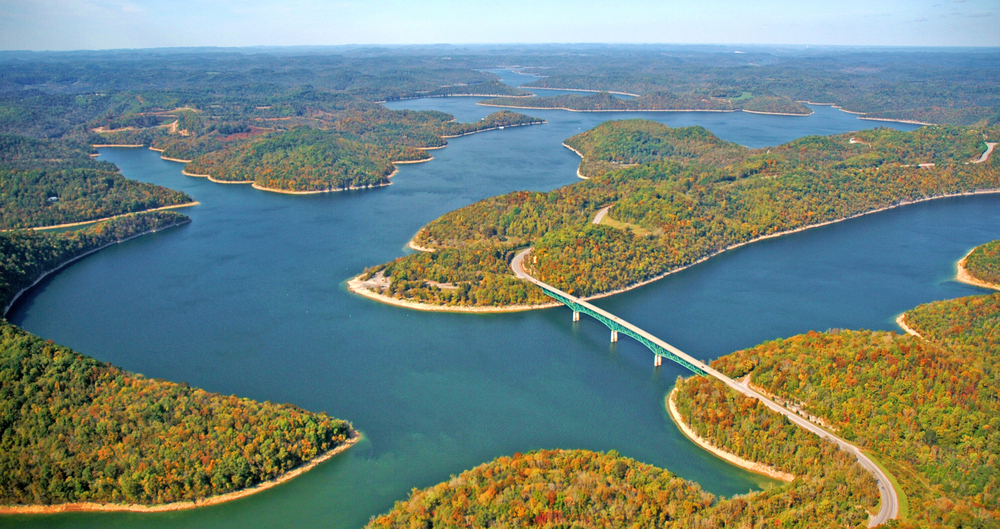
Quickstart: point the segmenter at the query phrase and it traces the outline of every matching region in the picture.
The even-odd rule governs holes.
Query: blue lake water
[[[610,119],[646,117],[673,126],[701,124],[725,139],[754,147],[773,145],[807,135],[845,132],[875,125],[827,106],[808,117],[761,116],[742,113],[584,113],[527,111],[548,120],[546,125],[508,129],[454,139],[428,163],[401,166],[392,186],[373,190],[305,196],[280,195],[183,176],[181,166],[145,149],[101,149],[101,159],[116,163],[127,177],[186,191],[202,205],[183,210],[194,222],[103,250],[46,280],[12,310],[8,319],[36,334],[133,371],[229,394],[293,404],[352,421],[366,436],[358,446],[289,483],[239,501],[192,511],[155,514],[76,513],[36,517],[1,517],[0,525],[52,527],[357,527],[405,497],[411,488],[428,486],[495,457],[541,448],[615,449],[629,457],[667,468],[715,493],[729,495],[760,487],[763,480],[702,452],[680,434],[663,411],[663,399],[683,370],[670,364],[654,370],[651,353],[629,339],[612,346],[605,328],[593,320],[572,324],[567,308],[498,315],[423,313],[380,304],[347,292],[345,281],[366,267],[404,255],[406,242],[424,224],[446,212],[483,198],[521,189],[547,190],[575,182],[578,157],[560,145],[565,138]],[[1000,237],[1000,195],[940,200],[906,207],[747,246],[636,290],[597,303],[700,358],[709,359],[774,338],[835,327],[895,330],[894,316],[920,303],[985,292],[952,280],[956,263],[971,247]],[[393,102],[391,108],[443,110],[469,122],[496,110],[476,105],[477,98],[439,98]]]

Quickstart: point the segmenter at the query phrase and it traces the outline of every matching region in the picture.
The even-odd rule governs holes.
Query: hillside
[[[368,528],[447,527],[643,527],[864,527],[867,515],[855,507],[842,511],[830,508],[837,497],[851,497],[853,501],[866,501],[846,484],[830,478],[819,484],[802,479],[793,484],[730,499],[722,499],[702,491],[698,485],[678,477],[667,471],[624,457],[613,451],[602,453],[579,450],[542,450],[496,459],[429,488],[413,491],[407,500],[398,502],[390,512],[371,518]],[[824,503],[803,500],[823,496]]]
[[[905,322],[924,338],[883,332],[834,330],[773,341],[717,359],[712,366],[737,379],[748,377],[751,385],[789,402],[873,455],[897,478],[907,499],[909,514],[902,527],[931,527],[994,526],[1000,517],[1000,497],[997,492],[1000,481],[1000,406],[996,397],[1000,389],[996,369],[1000,348],[1000,295],[962,298],[923,305],[906,313]],[[798,451],[798,444],[760,428],[759,408],[710,379],[692,378],[678,383],[678,403],[686,422],[714,444],[747,458],[787,468],[787,455]]]
[[[583,156],[580,172],[589,179],[547,193],[517,192],[487,199],[446,214],[422,228],[413,243],[435,252],[411,255],[365,270],[360,279],[368,280],[378,274],[387,281],[375,293],[402,300],[460,307],[502,306],[543,303],[546,299],[529,287],[517,288],[506,264],[517,249],[533,245],[530,271],[537,278],[574,295],[589,296],[624,288],[699,261],[732,246],[769,236],[934,197],[1000,189],[1000,163],[995,155],[982,165],[969,162],[986,150],[982,129],[958,127],[925,127],[912,132],[878,129],[825,137],[806,137],[781,146],[752,150],[723,141],[698,126],[676,129],[639,119],[604,123],[565,142]],[[591,222],[598,209],[610,206],[611,210],[599,226]],[[448,284],[456,288],[442,289],[434,284]]]
[[[277,405],[211,393],[178,384],[130,373],[35,336],[0,319],[0,457],[0,507],[76,503],[156,505],[200,499],[245,489],[275,478],[331,450],[350,443],[357,436],[348,423],[289,405]],[[6,307],[19,292],[47,272],[89,252],[152,231],[164,229],[190,221],[180,214],[162,211],[129,215],[91,225],[87,229],[56,234],[28,231],[0,232],[0,306]]]
[[[967,256],[963,260],[960,264],[960,279],[962,272],[969,275],[972,280],[991,285],[995,288],[999,288],[1000,282],[1000,239],[977,247]]]
[[[0,134],[0,229],[39,227],[92,220],[168,206],[176,206],[194,202],[186,194],[161,187],[124,178],[113,164],[93,160],[88,153],[89,149],[77,144]]]
[[[0,422],[3,426],[0,448],[0,506],[47,505],[82,502],[150,505],[193,500],[244,489],[276,477],[348,441],[354,435],[349,424],[322,414],[314,414],[290,405],[264,403],[206,392],[183,384],[150,379],[114,367],[32,335],[4,322],[0,324]]]

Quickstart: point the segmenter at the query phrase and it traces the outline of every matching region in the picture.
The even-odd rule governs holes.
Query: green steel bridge
[[[742,382],[738,382],[649,333],[604,310],[534,278],[524,269],[523,262],[530,250],[530,246],[516,255],[510,264],[517,278],[531,282],[542,289],[545,294],[573,310],[573,321],[578,321],[581,313],[589,315],[611,329],[611,342],[617,342],[619,332],[630,336],[649,348],[655,355],[654,365],[660,366],[664,357],[689,369],[699,375],[712,376],[738,392],[758,400],[770,409],[787,417],[790,421],[822,438],[835,442],[840,448],[853,454],[861,466],[873,475],[878,485],[881,499],[880,509],[877,515],[871,517],[868,527],[876,527],[898,517],[899,507],[898,495],[884,471],[854,445],[778,404]]]

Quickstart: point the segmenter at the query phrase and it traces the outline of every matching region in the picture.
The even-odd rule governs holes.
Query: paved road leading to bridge
[[[855,455],[860,465],[872,474],[876,480],[881,499],[879,513],[870,519],[869,527],[876,527],[898,517],[899,507],[899,498],[888,477],[873,461],[854,445],[782,406],[745,384],[736,381],[642,329],[604,310],[534,278],[524,269],[524,260],[532,248],[527,248],[516,255],[510,265],[518,278],[532,283],[549,292],[554,293],[590,310],[643,337],[691,364],[705,373],[719,380],[737,392],[756,399],[775,412],[786,416],[790,421],[822,438],[835,442],[840,448]]]

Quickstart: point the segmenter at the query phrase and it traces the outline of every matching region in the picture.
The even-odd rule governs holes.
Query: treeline
[[[247,488],[277,476],[345,442],[353,434],[349,424],[326,415],[310,413],[291,405],[276,405],[212,393],[171,382],[149,379],[114,367],[39,338],[6,323],[0,322],[0,419],[3,425],[0,454],[0,505],[34,504],[43,505],[77,502],[155,504],[198,499]]]
[[[420,148],[437,147],[447,144],[443,138],[506,126],[541,123],[538,119],[511,112],[497,112],[475,123],[453,123],[450,115],[438,112],[391,111],[383,108],[361,106],[338,113],[329,123],[316,127],[304,125],[284,131],[268,133],[260,136],[242,135],[238,138],[224,138],[212,133],[199,137],[177,137],[156,143],[165,147],[164,155],[177,156],[200,154],[185,169],[196,174],[208,174],[217,180],[255,183],[263,188],[296,191],[319,191],[385,185],[394,169],[393,162],[426,160],[431,157]]]
[[[402,159],[421,159],[429,156],[419,150],[396,151],[381,149],[373,144],[355,142],[325,131],[303,127],[290,131],[266,136],[261,139],[233,148],[211,153],[195,159],[187,167],[188,171],[198,174],[209,174],[215,179],[225,181],[251,181],[265,188],[296,191],[320,191],[372,186],[385,184],[393,170],[393,161],[399,153]]]
[[[977,53],[955,54],[928,50],[915,53],[886,51],[859,53],[827,50],[803,53],[774,50],[749,50],[740,54],[671,49],[627,50],[593,49],[586,54],[586,59],[549,54],[539,57],[521,57],[510,60],[539,66],[528,70],[545,76],[522,87],[535,87],[617,91],[644,95],[667,92],[694,97],[730,99],[747,110],[780,112],[792,101],[808,101],[838,105],[846,109],[888,119],[904,119],[943,124],[974,125],[985,119],[995,123],[1000,119],[1000,69],[994,55]]]
[[[0,229],[8,229],[47,226],[91,220],[167,206],[188,203],[193,200],[186,194],[161,187],[124,178],[113,164],[94,161],[79,145],[51,140],[39,140],[11,135],[0,135]]]
[[[862,508],[871,505],[872,495],[878,496],[872,485],[853,491],[854,482],[846,481],[842,475],[827,475],[796,480],[793,484],[727,499],[719,498],[704,491],[696,484],[678,477],[668,471],[621,456],[615,451],[599,453],[582,450],[542,450],[495,459],[432,487],[412,490],[409,499],[398,502],[388,513],[372,517],[367,528],[449,527],[580,527],[606,528],[635,527],[687,527],[701,529],[720,527],[866,527],[868,517]],[[836,463],[818,465],[831,474]]]
[[[971,276],[982,281],[996,285],[1000,284],[1000,239],[980,246],[976,248],[969,254],[965,260],[964,267]]]
[[[0,320],[0,468],[0,505],[45,505],[74,502],[154,504],[197,499],[246,488],[275,477],[346,441],[353,434],[350,425],[323,414],[314,414],[289,405],[275,405],[219,395],[177,384],[129,373],[34,336]],[[54,234],[20,231],[0,233],[0,305],[7,306],[15,294],[49,270],[94,249],[143,233],[189,221],[173,211],[133,214],[96,224],[83,230]]]
[[[792,403],[871,453],[901,482],[909,507],[906,517],[892,523],[899,527],[992,527],[997,519],[998,410],[996,366],[1000,347],[1000,294],[926,304],[907,313],[907,322],[930,341],[884,332],[834,330],[770,342],[717,359],[713,366]],[[367,527],[486,527],[493,526],[596,527],[865,527],[881,500],[874,480],[852,455],[789,422],[785,417],[705,376],[678,380],[674,398],[680,416],[701,437],[729,452],[794,474],[794,481],[732,498],[717,498],[666,471],[622,457],[614,450],[605,454],[578,450],[545,450],[499,458],[434,486],[414,491],[386,514],[373,517]]]
[[[16,231],[0,232],[0,307],[7,307],[18,292],[31,284],[46,271],[53,269],[85,253],[105,245],[123,240],[142,233],[161,229],[190,221],[187,217],[171,211],[158,211],[128,215],[97,223],[83,229],[56,234],[32,231]]]
[[[513,255],[509,247],[478,245],[466,248],[448,249],[432,252],[420,252],[383,265],[369,268],[361,276],[361,280],[369,280],[379,272],[390,278],[388,286],[379,290],[379,294],[395,298],[425,303],[466,306],[527,305],[544,303],[550,301],[540,290],[510,274],[508,263]]]
[[[531,92],[512,87],[497,80],[486,81],[468,84],[456,85],[438,88],[425,93],[424,97],[457,96],[471,95],[494,96],[506,96],[523,97],[532,96]]]
[[[808,137],[774,148],[751,150],[725,142],[699,127],[675,129],[642,120],[608,122],[566,141],[585,156],[581,166],[591,178],[548,193],[517,192],[488,199],[449,213],[425,226],[414,239],[418,245],[435,250],[441,263],[454,263],[450,272],[437,266],[435,283],[467,283],[472,262],[461,261],[476,248],[498,248],[510,256],[515,249],[533,245],[532,258],[526,264],[535,277],[576,295],[589,295],[622,288],[697,261],[733,245],[770,235],[926,198],[1000,187],[1000,163],[993,157],[985,164],[967,163],[985,150],[981,129],[957,127],[925,127],[911,133],[882,129],[825,137]],[[424,256],[407,256],[394,262],[392,270],[409,278],[392,293],[395,297],[449,303],[450,296],[440,295],[433,285],[419,282]],[[494,299],[497,305],[514,304],[501,294],[481,295],[472,281],[467,299]],[[597,210],[611,205],[608,227],[590,225]]]
[[[571,94],[522,98],[500,97],[485,100],[479,103],[486,106],[494,106],[543,109],[548,108],[555,108],[579,111],[621,111],[698,110],[724,111],[749,110],[759,112],[765,112],[804,115],[811,114],[810,110],[802,104],[787,98],[777,97],[749,97],[742,99],[730,99],[712,96],[707,94],[679,94],[667,92],[657,92],[646,94],[633,98],[621,99],[607,92],[600,92],[587,96]]]
[[[461,123],[449,122],[443,124],[443,133],[444,137],[449,137],[458,136],[503,127],[507,127],[527,125],[542,124],[546,122],[544,120],[509,111],[500,111],[491,114],[481,119],[480,121],[471,123]]]
[[[734,379],[749,376],[749,384],[797,404],[803,412],[820,418],[845,438],[874,454],[900,482],[909,504],[909,517],[900,524],[905,527],[985,527],[994,525],[1000,514],[1000,432],[1000,405],[996,396],[1000,390],[996,369],[1000,347],[1000,294],[937,302],[922,306],[905,314],[906,323],[925,339],[885,332],[832,330],[773,341],[717,359],[712,365]],[[770,432],[756,410],[759,406],[714,382],[696,377],[679,384],[678,404],[695,429],[718,446],[748,458],[779,465],[801,449],[801,441]],[[780,417],[767,411],[771,421],[781,422]]]

